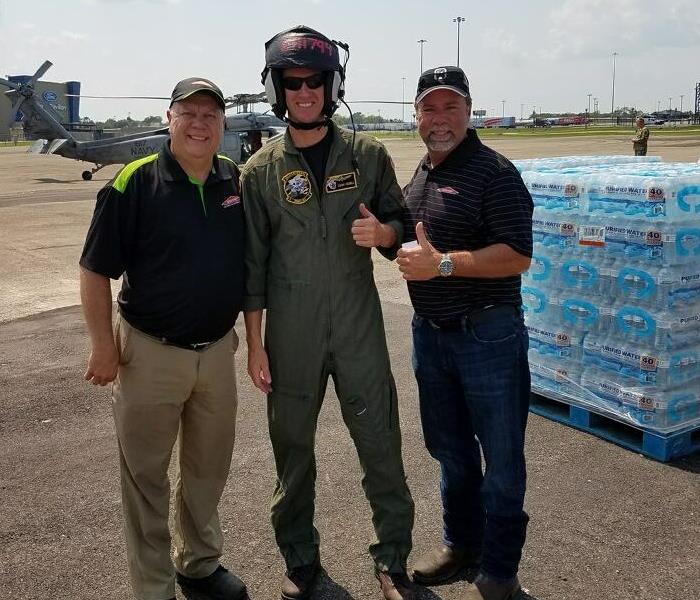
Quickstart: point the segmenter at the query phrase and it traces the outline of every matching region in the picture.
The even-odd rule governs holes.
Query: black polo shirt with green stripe
[[[225,156],[215,156],[212,169],[205,182],[198,182],[187,175],[173,156],[168,141],[159,153],[145,157],[127,165],[98,194],[94,213],[80,261],[81,267],[113,279],[124,275],[118,301],[120,313],[132,326],[148,334],[182,345],[210,342],[222,338],[233,326],[241,308],[244,285],[244,220],[239,188],[239,169]]]
[[[404,240],[416,240],[415,229],[417,223],[422,221],[428,238],[439,252],[473,251],[498,243],[506,244],[521,255],[532,257],[532,222],[533,202],[516,168],[507,158],[481,143],[475,130],[469,129],[465,138],[443,161],[433,168],[427,155],[420,163],[412,179],[404,189],[406,206]],[[520,291],[521,275],[497,278],[441,277],[436,274],[435,278],[425,281],[412,281],[407,284],[414,309],[419,316],[436,321],[453,321],[471,312],[491,305],[506,304],[519,307],[522,303]]]

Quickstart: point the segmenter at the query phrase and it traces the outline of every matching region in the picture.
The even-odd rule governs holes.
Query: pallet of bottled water
[[[609,156],[605,157],[569,157],[516,161],[534,202],[533,227],[533,257],[530,269],[523,277],[523,302],[530,339],[529,355],[534,390],[613,416],[620,421],[665,434],[700,427],[700,163],[664,163],[656,157]]]

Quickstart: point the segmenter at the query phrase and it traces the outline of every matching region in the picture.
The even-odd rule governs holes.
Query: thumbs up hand
[[[404,279],[408,281],[423,281],[431,279],[439,275],[438,266],[441,259],[441,255],[430,242],[425,232],[423,223],[419,222],[416,226],[416,238],[419,245],[409,249],[400,249],[396,261],[402,274]]]
[[[361,218],[353,221],[351,231],[354,240],[357,246],[371,248],[380,246],[385,247],[390,247],[394,245],[396,238],[396,233],[391,226],[382,224],[362,202],[359,206]]]

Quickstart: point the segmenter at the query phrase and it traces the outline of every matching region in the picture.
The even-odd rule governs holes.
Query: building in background
[[[73,81],[61,83],[38,81],[35,86],[36,97],[42,102],[50,106],[58,115],[62,124],[70,131],[72,124],[76,125],[80,124],[79,105],[79,97],[68,96],[68,94],[80,95],[81,82]],[[0,140],[10,138],[10,129],[9,125],[11,114],[12,105],[8,96],[0,91]],[[9,76],[5,78],[14,83],[21,84],[29,81],[31,75],[18,75],[16,76]],[[21,123],[22,117],[21,111],[14,119]]]

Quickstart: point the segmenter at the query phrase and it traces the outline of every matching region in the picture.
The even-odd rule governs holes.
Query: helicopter
[[[39,95],[35,93],[35,83],[46,73],[53,63],[46,60],[29,80],[23,83],[16,83],[0,78],[0,85],[10,88],[5,93],[11,101],[10,127],[20,109],[23,116],[21,123],[27,137],[37,140],[30,151],[41,154],[57,154],[64,157],[94,164],[94,168],[82,172],[82,178],[87,181],[99,170],[110,164],[125,164],[144,156],[158,152],[169,137],[168,126],[147,132],[87,141],[77,140],[64,126],[55,110]],[[273,115],[245,111],[225,118],[225,131],[218,151],[237,163],[244,162],[256,149],[254,138],[257,132],[265,132],[270,136],[281,133],[287,124]],[[265,93],[252,94],[238,94],[225,99],[227,109],[241,107],[245,109],[251,104],[266,101]],[[142,96],[80,96],[86,98],[105,98],[170,100],[170,97]]]

